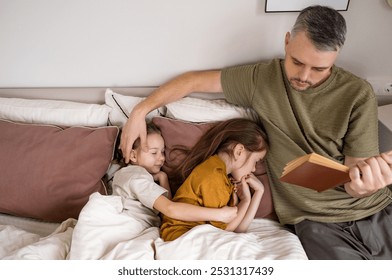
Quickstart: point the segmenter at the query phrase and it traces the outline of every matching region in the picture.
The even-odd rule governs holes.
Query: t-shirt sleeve
[[[132,171],[131,169],[125,170],[121,170],[121,172],[116,173],[113,184],[115,188],[113,193],[121,196],[126,199],[132,199],[140,201],[143,205],[153,210],[153,206],[156,200],[159,196],[163,195],[167,196],[167,190],[154,182],[152,175],[148,173],[145,169],[141,168],[135,169],[135,167]]]
[[[348,129],[344,141],[343,153],[348,156],[357,157],[370,157],[379,154],[378,139],[378,124],[377,101],[375,97],[374,98],[370,98],[365,102],[359,105],[353,110],[351,115]]]
[[[243,65],[239,66],[235,66],[222,69],[221,78],[221,83],[223,91],[225,95],[226,100],[231,103],[241,106],[247,107],[251,107],[252,103],[252,96],[254,92],[255,84],[255,73],[257,70],[257,65]]]
[[[163,195],[167,196],[167,190],[162,187],[154,182],[155,181],[146,180],[146,178],[135,178],[131,184],[131,188],[136,198],[137,199],[145,206],[151,209],[154,209],[153,206],[156,200],[159,196]]]

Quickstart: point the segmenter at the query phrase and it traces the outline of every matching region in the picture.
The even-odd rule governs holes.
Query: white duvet
[[[39,234],[31,233],[27,231],[11,225],[0,225],[0,259],[21,260],[61,260],[66,259],[70,248],[73,230],[76,220],[70,219],[65,221],[51,234],[45,237],[41,237]]]
[[[288,231],[277,222],[266,219],[254,219],[247,233],[235,233],[222,230],[209,225],[198,226],[174,241],[164,242],[159,236],[159,229],[155,227],[144,228],[139,221],[133,218],[131,209],[124,211],[120,197],[95,195],[83,209],[78,221],[71,219],[63,222],[56,230],[46,237],[31,233],[14,226],[0,225],[0,259],[83,259],[150,260],[154,259],[161,260],[175,259],[182,260],[243,260],[266,259],[270,260],[283,259],[307,259],[306,255],[297,236]]]

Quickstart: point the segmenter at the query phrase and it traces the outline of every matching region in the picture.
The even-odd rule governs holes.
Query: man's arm
[[[354,197],[363,197],[368,196],[385,187],[388,185],[392,184],[392,151],[389,151],[378,156],[367,158],[362,158],[346,157],[345,164],[350,167],[350,174],[351,182],[345,184],[345,189],[347,193]]]
[[[157,89],[149,96],[137,105],[132,111],[127,122],[123,127],[122,132],[120,146],[126,163],[129,163],[129,157],[132,146],[135,140],[140,137],[142,149],[146,149],[146,127],[145,118],[148,113],[157,108],[180,99],[194,92],[218,93],[222,92],[222,88],[220,80],[221,72],[220,70],[212,70],[210,71],[194,71],[185,73],[175,78],[164,84]]]

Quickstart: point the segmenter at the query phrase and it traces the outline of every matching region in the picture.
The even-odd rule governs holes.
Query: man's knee
[[[360,248],[361,245],[356,244],[355,240],[348,231],[347,233],[340,224],[328,223],[322,223],[306,220],[294,226],[298,236],[307,254],[309,259],[325,260],[346,259],[362,259],[366,258],[362,253],[364,248]]]

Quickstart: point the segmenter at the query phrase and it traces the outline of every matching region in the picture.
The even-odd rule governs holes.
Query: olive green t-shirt
[[[325,82],[318,86],[301,92],[297,91],[290,86],[285,75],[283,60],[275,59],[269,62],[230,67],[222,70],[221,82],[226,99],[230,102],[241,106],[253,108],[259,115],[269,138],[270,149],[267,154],[266,163],[271,185],[275,210],[282,224],[295,224],[305,219],[323,222],[342,222],[360,219],[373,214],[379,211],[390,203],[391,190],[385,188],[366,198],[354,198],[347,194],[342,186],[319,193],[313,190],[281,182],[279,178],[286,163],[302,155],[314,152],[343,163],[345,156],[358,157],[369,157],[379,154],[378,147],[378,140],[377,99],[370,85],[362,79],[334,65],[330,76]]]

